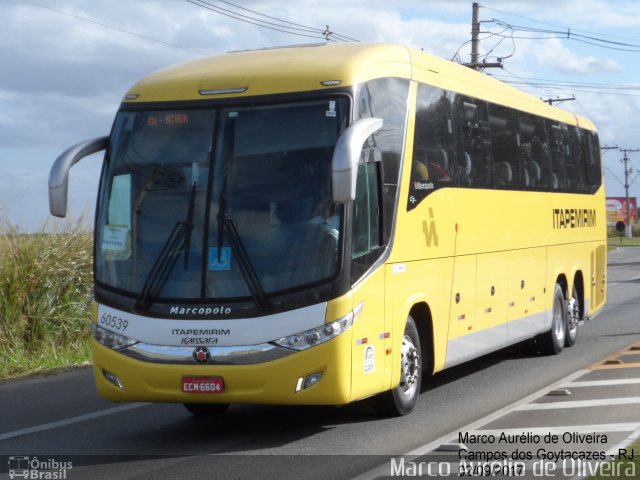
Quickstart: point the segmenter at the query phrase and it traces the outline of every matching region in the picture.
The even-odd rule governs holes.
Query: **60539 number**
[[[104,313],[101,317],[99,321],[101,325],[115,329],[121,331],[125,331],[128,326],[128,321],[120,317],[110,314]]]

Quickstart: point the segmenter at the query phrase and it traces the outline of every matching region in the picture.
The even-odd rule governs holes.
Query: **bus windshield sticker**
[[[231,251],[230,247],[221,247],[220,250],[216,247],[209,247],[209,254],[208,269],[211,271],[227,271],[231,270]]]
[[[130,235],[130,229],[126,226],[110,225],[106,225],[103,230],[102,249],[105,251],[118,253],[117,258],[124,259],[129,257],[129,249],[127,245]]]
[[[336,102],[334,101],[329,101],[329,109],[330,110],[326,111],[326,117],[336,117]]]

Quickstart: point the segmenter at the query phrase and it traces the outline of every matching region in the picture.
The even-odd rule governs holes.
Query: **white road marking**
[[[601,380],[589,381],[580,381],[572,382],[562,386],[566,388],[579,387],[589,387],[610,386],[623,385],[640,384],[640,378],[630,378],[626,379]]]
[[[518,406],[513,410],[518,411],[554,410],[561,409],[598,407],[603,406],[640,404],[640,397],[625,397],[623,398],[609,398],[589,400],[560,402],[538,403],[532,403]]]
[[[411,461],[417,458],[435,450],[441,445],[447,443],[452,443],[458,441],[458,432],[470,432],[478,430],[484,425],[488,424],[506,415],[514,410],[518,407],[526,404],[542,396],[546,395],[549,391],[571,382],[589,372],[588,370],[579,370],[560,380],[537,391],[515,402],[484,417],[417,448],[407,453],[399,455],[403,457],[406,461]],[[390,470],[390,465],[388,462],[369,471],[355,477],[351,480],[372,480],[382,476],[389,476]]]
[[[38,432],[48,430],[81,422],[130,410],[149,405],[149,403],[133,403],[115,407],[70,418],[48,423],[0,434],[0,441],[5,440]]]
[[[568,432],[584,434],[597,433],[622,432],[634,432],[640,428],[640,422],[634,423],[615,423],[605,424],[583,425],[560,426],[525,428],[513,428],[497,429],[477,430],[469,433],[481,435],[493,435],[498,438],[503,432],[506,435],[518,435],[530,433],[532,435],[543,435],[548,433],[561,435]]]

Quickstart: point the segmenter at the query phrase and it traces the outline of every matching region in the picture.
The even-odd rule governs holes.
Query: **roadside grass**
[[[54,367],[82,364],[90,358],[90,346],[87,326],[90,318],[92,295],[92,235],[78,223],[60,232],[29,234],[22,234],[9,224],[0,221],[0,378],[8,378]]]
[[[637,478],[640,474],[640,439],[626,449],[629,456],[633,451],[633,459],[629,460],[621,459],[615,460],[605,466],[601,466],[598,474],[590,478],[590,480],[621,479],[628,479]]]
[[[633,246],[640,246],[640,237],[634,237],[630,238],[624,237],[608,237],[608,247]]]

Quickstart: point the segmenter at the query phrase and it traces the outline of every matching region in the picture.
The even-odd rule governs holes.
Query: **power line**
[[[572,40],[606,49],[631,52],[640,53],[640,45],[608,40],[590,35],[583,35],[578,33],[570,28],[563,30],[555,30],[541,29],[519,25],[510,24],[499,19],[494,18],[486,23],[494,23],[502,27],[508,28],[514,32],[523,32],[527,33],[540,34],[545,36],[528,37],[520,35],[519,36],[513,35],[513,38],[520,39],[563,39]]]
[[[524,16],[505,11],[488,7],[481,5],[481,8],[514,17],[526,20],[531,22],[554,27],[562,29],[563,31],[568,30],[575,32],[580,32],[591,35],[597,35],[601,37],[615,38],[640,42],[640,39],[622,36],[608,34],[572,28],[548,22],[542,21]]]
[[[219,2],[232,7],[240,11],[236,11],[219,6],[205,0],[185,0],[188,2],[219,14],[260,27],[289,34],[310,38],[319,39],[323,39],[327,41],[336,41],[333,39],[344,41],[357,41],[359,40],[344,36],[330,30],[328,25],[323,29],[304,25],[261,13],[238,5],[225,0],[218,0]],[[263,17],[270,20],[266,20],[259,17]]]
[[[609,172],[617,182],[621,184],[620,185],[624,187],[625,186],[623,182],[619,179],[611,169],[605,166],[604,165],[604,169]]]
[[[611,95],[631,97],[640,97],[640,85],[635,85],[621,86],[613,84],[603,84],[583,82],[570,82],[555,80],[538,79],[534,77],[520,77],[503,68],[503,70],[518,80],[511,80],[503,75],[497,74],[493,74],[494,77],[512,85],[527,85],[534,88],[545,90],[549,94],[549,88],[561,89],[571,93],[575,90],[585,93],[591,93]]]
[[[551,79],[536,77],[521,77],[527,79],[528,81],[543,84],[550,84],[554,86],[558,85],[575,86],[584,86],[590,88],[602,88],[629,89],[636,89],[640,90],[640,84],[621,86],[620,84],[608,83],[590,82],[574,81]],[[500,77],[499,73],[494,76]]]
[[[291,27],[281,26],[283,28],[278,28],[269,25],[278,25],[276,24],[256,19],[249,20],[250,17],[245,15],[234,13],[226,13],[232,11],[206,3],[202,0],[186,0],[186,1],[195,5],[225,16],[231,18],[264,28],[271,30],[309,38],[322,39],[323,37],[319,35],[311,35],[295,32]]]
[[[323,33],[323,29],[312,28],[303,26],[302,28],[286,26],[281,23],[276,23],[263,20],[258,18],[221,7],[204,0],[188,0],[190,3],[210,9],[227,16],[231,16],[239,20],[247,19],[263,23],[266,25],[284,28],[294,31],[309,33],[320,35]],[[223,3],[228,4],[236,8],[253,13],[253,11],[239,7],[223,0],[218,0]],[[275,17],[265,16],[267,18],[272,19]]]
[[[123,33],[150,41],[174,48],[183,50],[200,55],[208,56],[208,53],[182,46],[174,43],[168,42],[152,37],[127,30],[123,28],[114,26],[85,17],[39,3],[33,0],[22,0],[22,2],[48,10],[80,20]]]
[[[235,4],[225,0],[217,0],[220,2],[234,7],[240,10],[243,10],[263,17],[275,20],[281,23],[293,25],[311,31],[317,32],[323,35],[326,34],[329,29],[327,25],[325,29],[319,29],[315,27],[311,27],[300,24],[286,20],[276,17],[267,15]],[[339,37],[344,39],[347,41],[352,41],[359,42],[359,40],[338,34],[334,32],[330,34],[337,38]],[[208,1],[203,3],[209,3]]]
[[[295,17],[308,22],[312,22],[316,21],[296,14],[290,11],[270,4],[259,0],[255,0],[254,2],[265,6],[272,10],[276,10],[282,12],[291,17]],[[334,36],[339,37],[337,36],[343,37],[349,40],[360,42],[361,40],[334,33]],[[366,37],[364,38],[368,38],[373,41],[377,41],[376,37]],[[343,30],[347,33],[351,35],[356,35],[355,33],[345,30]],[[361,35],[359,32],[357,35]]]

